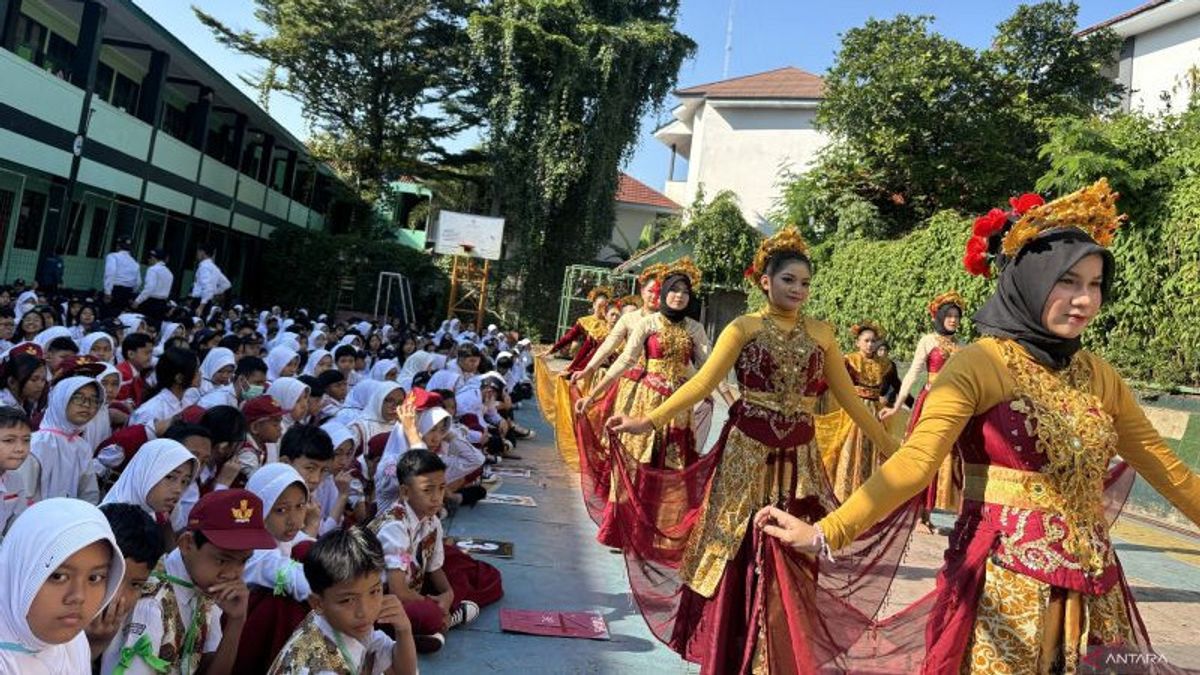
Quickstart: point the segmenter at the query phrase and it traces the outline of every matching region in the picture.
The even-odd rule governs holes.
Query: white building
[[[656,226],[660,220],[682,212],[681,206],[664,195],[625,173],[621,173],[615,198],[615,216],[613,229],[610,241],[596,256],[597,261],[608,263],[619,263],[627,259],[629,255],[638,249],[638,243],[647,226]]]
[[[1153,113],[1167,111],[1177,112],[1186,107],[1189,98],[1200,82],[1200,0],[1151,0],[1129,11],[1081,31],[1082,35],[1107,27],[1113,30],[1124,39],[1116,65],[1112,70],[1113,77],[1126,88],[1122,109]]]
[[[823,79],[793,66],[678,90],[674,93],[681,102],[672,112],[674,119],[654,132],[655,137],[672,150],[671,167],[664,191],[667,197],[680,204],[691,204],[702,185],[707,198],[726,188],[737,194],[748,223],[762,230],[774,229],[767,219],[779,193],[781,173],[786,170],[800,172],[809,167],[828,138],[813,125],[817,105],[823,96]],[[680,177],[679,157],[687,161]]]

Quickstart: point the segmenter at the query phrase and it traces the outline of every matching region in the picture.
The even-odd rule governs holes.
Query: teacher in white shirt
[[[145,275],[141,292],[134,301],[134,305],[144,316],[146,321],[152,328],[157,335],[163,319],[168,311],[168,301],[173,283],[173,274],[166,265],[167,259],[165,251],[159,247],[150,250],[146,260],[148,265]]]
[[[197,248],[197,257],[198,263],[191,291],[191,295],[197,316],[202,316],[213,298],[219,296],[231,288],[231,283],[221,270],[217,266],[211,257],[215,251],[211,244],[200,244]]]
[[[102,314],[105,318],[114,318],[126,310],[140,283],[140,268],[136,260],[130,255],[131,243],[129,238],[123,237],[117,240],[116,250],[106,256],[103,281],[104,299]]]

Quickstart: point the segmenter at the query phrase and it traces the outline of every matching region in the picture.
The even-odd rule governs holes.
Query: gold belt
[[[762,408],[787,416],[794,416],[802,413],[812,415],[818,402],[818,397],[804,396],[788,399],[796,402],[792,405],[785,405],[778,394],[758,391],[751,391],[743,390],[742,399],[746,404]]]
[[[877,400],[880,396],[880,388],[876,387],[856,386],[855,389],[856,394],[861,398],[871,400]]]
[[[1052,508],[1051,499],[1055,491],[1048,477],[1038,472],[1027,471],[992,465],[965,463],[964,468],[964,483],[963,494],[965,499],[1024,509],[1041,510]]]
[[[680,363],[667,359],[647,359],[646,364],[644,369],[647,373],[660,375],[672,379],[679,379],[685,376],[686,372],[686,366]]]

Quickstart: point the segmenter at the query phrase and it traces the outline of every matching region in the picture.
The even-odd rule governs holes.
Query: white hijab
[[[382,408],[384,401],[390,393],[398,389],[402,389],[398,383],[391,381],[379,382],[373,388],[362,413],[361,420],[377,423],[387,423],[382,418]]]
[[[94,453],[102,442],[112,435],[111,421],[106,407],[101,407],[96,414],[83,429],[83,436]],[[112,364],[105,364],[105,368],[95,379],[96,383],[103,389],[103,380],[109,376],[116,376],[120,381],[120,373]]]
[[[321,360],[326,357],[332,358],[332,353],[324,348],[311,351],[308,356],[308,359],[305,365],[303,374],[316,377],[317,373],[315,371],[316,367]]]
[[[423,351],[414,351],[407,359],[403,365],[397,377],[397,381],[407,391],[411,391],[413,387],[413,380],[419,374],[428,371],[434,366],[436,359],[436,355],[432,353]]]
[[[393,381],[386,377],[387,373],[392,370],[399,370],[396,361],[392,359],[379,360],[371,369],[370,376],[372,380],[384,382]]]
[[[69,329],[63,326],[53,326],[42,331],[36,335],[33,341],[45,351],[51,341],[60,337],[64,337],[71,338],[71,334]]]
[[[290,418],[292,410],[304,393],[310,391],[309,385],[293,377],[283,377],[272,382],[267,392],[276,399],[281,407],[285,412],[285,418]]]
[[[169,439],[156,439],[146,443],[136,452],[116,482],[100,504],[127,503],[139,506],[153,517],[155,513],[145,500],[156,484],[177,468],[186,463],[192,463],[192,475],[194,479],[199,470],[198,460],[187,448],[177,441]]]
[[[115,339],[107,333],[101,332],[92,332],[84,336],[80,342],[80,350],[82,354],[90,354],[92,347],[98,342],[103,340],[108,341],[112,349],[113,357],[106,363],[113,363],[117,352]]]
[[[360,383],[352,388],[342,408],[335,416],[334,421],[347,425],[353,422],[363,415],[368,402],[375,388],[384,383],[368,380]]]
[[[246,483],[246,489],[258,496],[262,500],[264,511],[264,518],[274,507],[275,503],[286,489],[293,484],[299,484],[304,491],[306,502],[309,498],[309,492],[306,483],[297,471],[289,464],[277,462],[264,465],[255,472]]]
[[[0,560],[4,561],[0,573],[3,583],[0,587],[0,641],[14,643],[28,650],[40,653],[34,658],[50,672],[70,672],[52,666],[69,658],[68,647],[81,638],[85,652],[87,643],[82,631],[70,642],[58,645],[47,643],[36,637],[28,624],[27,616],[36,595],[52,573],[72,555],[100,539],[109,542],[113,552],[101,611],[114,598],[122,584],[125,568],[124,559],[107,520],[99,509],[80,500],[65,498],[49,498],[30,506],[15,522],[0,546]],[[18,656],[16,652],[0,651],[0,672],[28,672],[19,668],[10,669],[9,655]],[[94,617],[83,617],[89,623]]]
[[[285,346],[275,346],[267,355],[266,362],[268,367],[267,378],[267,382],[273,382],[278,378],[282,377],[281,372],[291,361],[298,359],[299,355],[295,350]]]
[[[328,434],[332,441],[335,451],[343,443],[347,441],[353,441],[354,437],[346,425],[336,421],[328,421],[319,427]]]

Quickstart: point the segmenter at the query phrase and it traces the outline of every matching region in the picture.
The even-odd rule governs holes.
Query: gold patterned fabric
[[[158,657],[172,664],[173,672],[181,672],[179,661],[182,657],[186,635],[191,617],[183,617],[172,583],[166,580],[165,555],[142,588],[142,598],[150,598],[161,607],[162,636],[159,648]],[[188,670],[184,675],[192,675],[199,667],[203,649],[208,634],[208,614],[214,602],[211,598],[197,592],[200,619]]]
[[[601,342],[608,336],[610,329],[605,319],[597,317],[593,315],[589,315],[579,318],[578,322],[584,329],[590,337],[598,343]]]
[[[818,426],[831,426],[837,430],[822,452],[824,465],[829,474],[837,500],[844,500],[873,474],[884,460],[883,455],[856,424],[844,408],[823,417],[818,422]],[[844,357],[860,403],[868,409],[874,417],[883,407],[880,397],[880,389],[891,362],[868,357],[860,353],[852,353]]]
[[[1088,645],[1136,644],[1125,602],[1123,586],[1117,585],[1101,596],[1091,596],[1052,587],[1046,583],[1007,569],[987,559],[984,585],[966,655],[961,665],[961,672],[980,675],[1039,675],[1043,673],[1074,673],[1079,671],[1081,655],[1087,654]]]
[[[334,641],[329,638],[317,625],[315,612],[310,612],[303,622],[289,639],[272,664],[267,675],[299,675],[303,673],[320,673],[325,671],[348,674],[352,672]],[[364,674],[371,671],[363,669]]]

